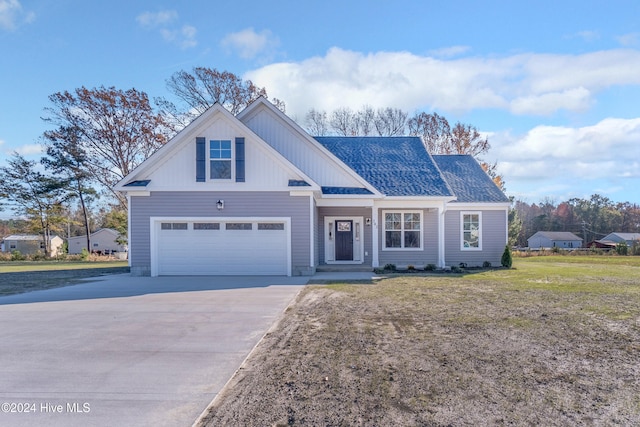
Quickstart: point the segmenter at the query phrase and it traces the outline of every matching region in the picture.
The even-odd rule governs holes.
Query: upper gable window
[[[230,140],[210,140],[209,154],[210,160],[210,179],[231,179],[232,175],[232,148]]]

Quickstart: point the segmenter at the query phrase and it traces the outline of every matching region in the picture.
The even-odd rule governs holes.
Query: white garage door
[[[239,219],[215,220],[188,220],[171,219],[155,221],[156,245],[154,258],[158,264],[153,269],[157,275],[289,275],[289,223],[288,219],[278,220]]]

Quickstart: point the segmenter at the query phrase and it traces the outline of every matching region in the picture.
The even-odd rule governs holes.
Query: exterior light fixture
[[[216,204],[218,210],[220,210],[224,209],[224,200],[218,200]]]

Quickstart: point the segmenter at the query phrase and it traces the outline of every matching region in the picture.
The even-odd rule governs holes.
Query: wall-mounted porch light
[[[221,199],[217,201],[216,205],[218,210],[220,210],[224,209],[224,200],[221,200]]]

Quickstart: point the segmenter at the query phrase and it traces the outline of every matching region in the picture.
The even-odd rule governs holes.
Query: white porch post
[[[375,268],[379,267],[379,247],[378,243],[379,239],[378,226],[378,206],[372,206],[372,216],[371,221],[372,233],[372,267]]]
[[[126,196],[127,202],[127,223],[128,227],[127,232],[127,257],[128,265],[131,269],[132,265],[131,247],[132,237],[132,219],[131,215],[132,209],[131,204],[132,202],[131,197],[127,192]]]
[[[445,257],[445,218],[446,208],[443,202],[443,206],[438,207],[438,268],[444,268],[446,264]]]

